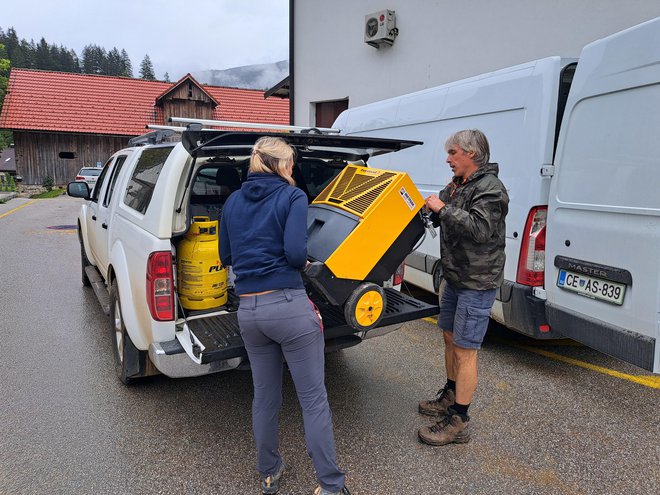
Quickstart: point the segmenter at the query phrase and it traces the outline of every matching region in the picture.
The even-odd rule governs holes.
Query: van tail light
[[[402,262],[396,270],[393,276],[393,280],[392,282],[393,286],[397,286],[403,283],[405,267],[405,262]]]
[[[84,177],[79,175],[78,174],[75,178],[76,181],[84,180]]]
[[[170,251],[151,252],[148,259],[146,277],[147,301],[152,318],[157,321],[170,321],[174,319],[174,314],[173,267],[172,256]]]
[[[517,273],[517,283],[528,286],[544,286],[545,258],[545,245],[547,210],[547,206],[535,206],[530,211],[526,223],[524,232],[521,241],[521,248]]]

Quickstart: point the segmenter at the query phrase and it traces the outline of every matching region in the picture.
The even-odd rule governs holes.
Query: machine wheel
[[[111,302],[110,311],[110,316],[112,324],[112,337],[115,362],[115,367],[119,380],[126,385],[133,383],[139,376],[144,376],[146,359],[148,359],[145,352],[137,349],[131,340],[126,330],[123,318],[117,283],[115,279],[112,284],[110,292],[110,298]]]
[[[354,290],[347,300],[344,306],[344,315],[347,323],[356,330],[363,331],[370,329],[377,325],[383,315],[386,305],[386,298],[383,288],[373,283],[366,282],[360,285]]]
[[[87,257],[84,249],[84,245],[81,237],[79,235],[80,247],[81,251],[82,283],[84,287],[90,287],[91,283],[86,273],[85,268],[91,264]]]

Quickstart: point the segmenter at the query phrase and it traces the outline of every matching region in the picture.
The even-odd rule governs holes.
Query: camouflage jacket
[[[432,213],[431,218],[436,226],[440,225],[441,259],[444,279],[455,288],[485,290],[499,287],[503,280],[503,269],[505,261],[505,218],[508,212],[508,195],[504,186],[497,176],[499,170],[497,163],[489,163],[481,167],[468,178],[467,182],[462,183],[462,178],[455,177],[439,194],[439,198],[446,204],[438,214]]]

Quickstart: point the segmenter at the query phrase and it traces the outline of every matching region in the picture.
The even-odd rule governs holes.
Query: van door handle
[[[95,220],[97,219],[95,215],[91,215],[93,216],[91,217],[93,221],[97,221]]]
[[[102,223],[102,228],[107,229],[108,227],[106,223]]]

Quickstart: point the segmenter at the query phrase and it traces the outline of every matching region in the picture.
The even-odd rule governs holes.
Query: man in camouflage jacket
[[[447,382],[435,399],[420,401],[419,412],[440,419],[435,425],[420,428],[418,432],[420,440],[431,445],[468,442],[470,438],[468,409],[477,385],[477,352],[483,340],[497,289],[502,283],[505,258],[505,218],[508,211],[508,195],[504,186],[497,176],[499,165],[489,162],[489,144],[484,134],[478,130],[464,130],[454,134],[446,141],[447,161],[454,174],[452,181],[437,196],[431,195],[425,200],[435,226],[439,225],[441,234],[441,261],[445,283],[441,295],[438,323],[445,341],[445,360]]]

